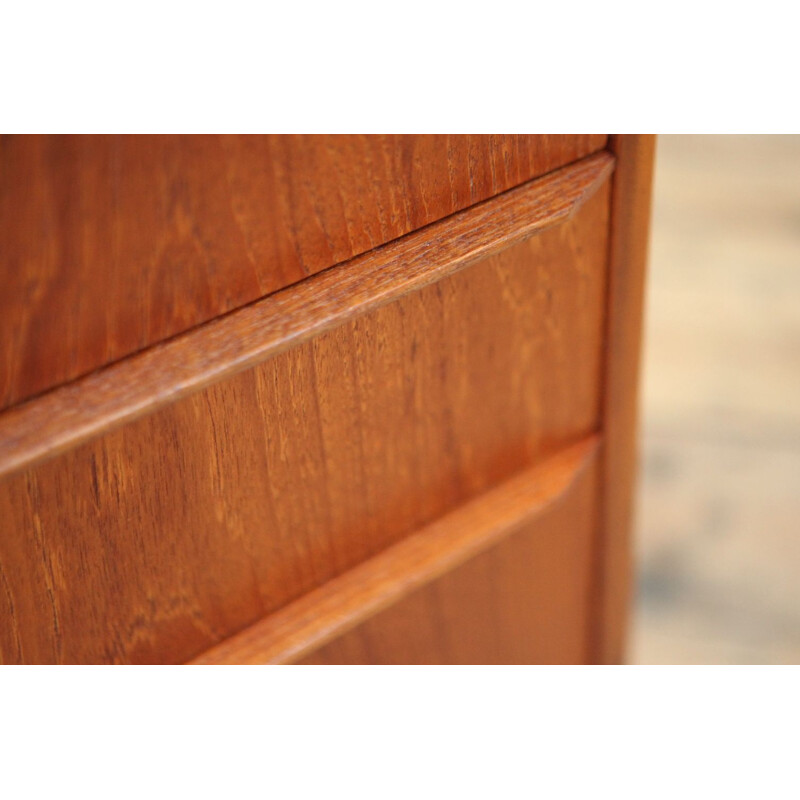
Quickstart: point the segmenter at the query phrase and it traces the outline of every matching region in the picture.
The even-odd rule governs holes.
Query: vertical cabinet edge
[[[617,160],[612,185],[611,226],[609,241],[607,314],[602,418],[603,440],[601,456],[602,470],[595,555],[594,586],[591,595],[593,621],[589,646],[590,660],[595,663],[624,663],[626,656],[626,640],[631,607],[633,579],[633,558],[631,533],[636,480],[638,403],[644,294],[655,148],[655,135],[618,135],[611,137],[610,148]]]

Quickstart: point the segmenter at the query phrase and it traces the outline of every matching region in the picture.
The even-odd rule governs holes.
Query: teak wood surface
[[[563,658],[562,640],[573,636],[578,644],[570,660],[580,661],[586,657],[588,604],[587,600],[593,485],[576,487],[587,468],[595,470],[596,437],[590,437],[506,481],[377,555],[203,654],[194,663],[262,664],[295,662],[337,639],[337,662],[358,637],[342,637],[350,630],[498,544],[502,540],[536,522],[536,533],[513,537],[523,544],[509,548],[511,561],[518,566],[519,581],[510,580],[508,569],[489,570],[480,580],[466,579],[472,596],[488,585],[507,600],[514,612],[493,614],[492,603],[477,603],[490,613],[463,615],[463,609],[452,616],[471,626],[467,640],[477,645],[477,660],[491,656],[501,664],[509,651],[496,646],[499,641],[520,651],[508,661],[540,661],[549,646]],[[410,614],[409,625],[414,628],[412,636],[389,641],[400,648],[394,658],[377,644],[359,643],[368,652],[351,662],[415,661],[420,664],[446,660],[446,646],[464,641],[447,621],[438,627],[435,613]],[[532,638],[529,616],[543,606],[559,612],[553,618],[555,640],[539,631]],[[574,596],[579,625],[563,618],[564,609],[554,602],[554,592]],[[539,553],[531,559],[530,544],[541,551],[541,544],[572,547],[577,551],[557,560]],[[547,519],[551,506],[567,506],[572,528]],[[529,569],[532,563],[549,566],[547,582],[531,582]],[[425,645],[420,640],[420,620],[428,620],[434,634]],[[470,663],[470,656],[452,654],[448,657]],[[454,591],[453,601],[463,601],[465,592]],[[379,631],[384,627],[379,618],[369,625]],[[491,648],[483,647],[486,637],[494,640]],[[525,645],[535,642],[535,649],[525,652]],[[495,546],[493,560],[501,552]],[[487,623],[481,632],[477,622]]]
[[[297,664],[580,664],[592,659],[590,640],[591,621],[590,590],[593,525],[597,486],[595,461],[590,461],[587,469],[577,474],[562,496],[519,527],[511,536],[417,589],[340,636],[297,659]]]
[[[262,363],[0,483],[0,512],[10,528],[0,545],[0,560],[15,608],[16,632],[4,631],[2,647],[13,659],[71,661],[157,661],[188,658],[358,563],[563,444],[598,428],[599,418],[608,181],[568,221],[271,358]]]
[[[228,315],[174,339],[0,414],[0,476],[53,456],[70,447],[310,339],[331,328],[466,267],[473,262],[569,218],[609,175],[614,161],[606,154],[598,154],[452,217]]]
[[[630,135],[612,137],[612,148],[618,159],[613,181],[612,206],[608,276],[609,283],[603,411],[604,448],[603,481],[600,514],[600,539],[595,550],[600,561],[595,570],[596,582],[593,604],[596,616],[593,627],[595,637],[592,660],[603,663],[619,663],[625,660],[625,644],[633,581],[633,551],[631,535],[637,460],[638,393],[645,278],[655,146],[655,137],[651,135]]]
[[[493,178],[489,195],[469,195],[459,212],[415,230],[316,274],[109,366],[0,413],[0,661],[14,663],[115,663],[245,661],[467,663],[612,661],[621,658],[629,574],[628,513],[635,460],[635,394],[651,141],[616,136],[609,151],[591,155],[514,189]],[[396,190],[415,208],[440,185],[436,158],[413,161],[425,174]],[[341,137],[337,146],[363,154],[401,139]],[[316,220],[331,220],[339,193],[320,188]],[[216,162],[198,143],[201,184],[183,187],[194,198]],[[600,142],[606,137],[573,137],[561,152]],[[534,164],[547,164],[553,140],[541,139]],[[282,187],[299,182],[305,168],[292,161]],[[233,233],[223,226],[210,238],[214,247],[228,246]],[[261,235],[283,236],[281,224],[265,216]],[[521,165],[512,158],[502,175],[519,183]],[[362,191],[362,221],[379,212]],[[278,140],[269,146],[284,154],[303,143]],[[257,262],[266,271],[275,251],[272,240]],[[283,201],[298,215],[303,202],[291,191]]]
[[[177,334],[605,147],[606,136],[414,136],[1,136],[0,145],[0,410]]]

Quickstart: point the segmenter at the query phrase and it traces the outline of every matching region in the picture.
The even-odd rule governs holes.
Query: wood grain
[[[401,136],[2,136],[0,146],[0,410],[179,333],[605,147],[606,136]]]
[[[193,663],[202,664],[268,664],[294,661],[334,639],[410,593],[488,549],[541,514],[544,509],[558,501],[593,459],[597,443],[594,436],[562,451],[461,506],[433,523],[256,624],[203,654]],[[537,573],[536,565],[531,564],[531,576]]]
[[[174,339],[0,414],[0,476],[28,467],[251,366],[393,300],[568,219],[605,182],[613,167],[613,157],[603,152],[386,245]]]
[[[613,181],[607,312],[606,351],[603,408],[603,476],[597,547],[596,583],[593,595],[593,660],[602,663],[620,663],[624,661],[627,626],[632,598],[633,554],[631,527],[637,467],[637,432],[639,376],[645,271],[647,253],[655,137],[643,135],[614,136],[613,149],[618,159]]]
[[[0,482],[0,660],[13,663],[168,663],[188,660],[376,554],[477,495],[599,427],[609,192],[607,180],[568,220],[476,261],[469,267],[354,318],[345,295],[339,325],[252,367]],[[471,229],[463,230],[469,253],[490,254],[529,221],[509,208],[510,228],[480,228],[487,241],[470,241]],[[444,247],[443,271],[457,249],[451,238],[429,245],[432,259]],[[378,273],[364,288],[362,303],[381,285]],[[594,162],[595,177],[606,172],[608,159]],[[408,281],[405,262],[388,261]]]
[[[592,459],[557,499],[497,544],[419,588],[356,627],[296,661],[307,664],[586,664],[588,635],[591,619],[588,603],[591,582],[593,522],[597,499],[597,463]]]

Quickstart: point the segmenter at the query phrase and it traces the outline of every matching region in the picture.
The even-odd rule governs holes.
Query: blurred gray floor
[[[638,594],[630,653],[632,663],[800,663],[800,137],[696,137],[664,136],[658,139],[645,333],[641,470],[637,528]]]

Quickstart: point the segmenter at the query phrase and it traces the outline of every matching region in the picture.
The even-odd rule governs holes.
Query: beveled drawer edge
[[[603,151],[508,191],[202,325],[187,332],[0,413],[0,477],[28,468],[258,363],[365,313],[454,273],[472,263],[566,220],[610,177],[615,161],[611,153]]]
[[[592,435],[564,449],[459,507],[394,545],[201,654],[191,664],[275,664],[292,662],[336,638],[416,589],[444,574],[494,545],[559,501],[596,457],[599,443],[598,436]]]

